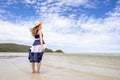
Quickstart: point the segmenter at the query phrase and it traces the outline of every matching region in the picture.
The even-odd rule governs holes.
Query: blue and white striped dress
[[[35,40],[33,44],[29,50],[29,54],[28,58],[30,62],[40,62],[42,59],[42,57],[44,53],[41,49],[40,45],[41,43],[40,42],[40,38],[38,34],[36,35],[35,36]],[[43,44],[45,44],[44,40],[42,40]],[[43,38],[43,33],[42,36]]]

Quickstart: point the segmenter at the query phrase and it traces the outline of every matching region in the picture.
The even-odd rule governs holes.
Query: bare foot
[[[32,73],[37,73],[34,71],[32,71]]]
[[[40,71],[37,71],[37,73],[40,73]]]

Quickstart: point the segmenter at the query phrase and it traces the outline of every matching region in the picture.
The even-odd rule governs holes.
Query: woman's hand
[[[41,50],[44,51],[45,51],[45,47],[41,45]]]

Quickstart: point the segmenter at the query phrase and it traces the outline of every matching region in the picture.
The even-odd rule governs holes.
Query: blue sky
[[[64,52],[71,53],[120,53],[120,0],[0,0],[0,43],[15,43],[20,44],[31,45],[34,40],[34,39],[31,35],[29,28],[32,28],[34,22],[37,21],[41,21],[43,24],[43,28],[44,38],[46,43],[45,46],[54,50],[58,49],[62,49]]]

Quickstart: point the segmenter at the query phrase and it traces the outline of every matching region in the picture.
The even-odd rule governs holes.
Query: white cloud
[[[68,50],[74,52],[90,52],[88,51],[97,52],[120,52],[120,45],[119,47],[120,41],[119,43],[120,37],[120,20],[118,16],[118,15],[113,16],[111,15],[105,18],[97,18],[97,19],[93,17],[89,17],[83,14],[78,20],[79,21],[74,20],[74,19],[61,16],[58,14],[45,14],[41,16],[45,17],[44,18],[44,24],[45,36],[46,42],[50,45],[59,47],[65,50]],[[115,6],[117,7],[115,8],[113,13],[112,11],[111,14],[118,12],[118,9],[115,9],[119,6]],[[74,29],[71,27],[76,27],[76,26],[80,28]],[[72,29],[73,29],[75,33],[71,33],[73,32]],[[72,48],[72,50],[69,49]]]
[[[35,0],[24,0],[26,3],[33,4],[37,1]]]
[[[112,11],[110,11],[106,14],[113,17],[120,17],[120,0],[118,0],[116,5],[116,9],[115,7]]]
[[[119,44],[120,37],[118,33],[115,33],[120,31],[120,28],[118,31],[118,29],[120,26],[118,18],[115,19],[111,17],[109,17],[105,19],[96,19],[92,17],[85,17],[89,19],[84,19],[84,17],[81,17],[78,21],[61,16],[60,16],[56,14],[53,15],[51,14],[47,15],[44,21],[43,27],[45,37],[44,35],[44,37],[46,41],[48,47],[52,46],[57,47],[54,49],[60,48],[64,50],[64,51],[69,50],[68,52],[90,52],[88,51],[97,52],[119,52],[120,47]],[[85,30],[85,32],[77,29],[73,29],[71,28],[75,26],[80,27],[80,29]],[[112,29],[116,28],[115,29],[115,30]],[[70,49],[71,47],[72,49],[72,50]],[[80,21],[83,20],[85,21]],[[110,18],[112,19],[109,19]],[[78,24],[75,24],[76,23]],[[114,31],[111,31],[112,30]],[[72,33],[73,32],[75,33]]]
[[[1,26],[0,27],[0,38],[2,43],[10,42],[14,43],[23,44],[30,45],[30,43],[32,40],[29,29],[28,27],[18,24],[16,24],[5,21],[0,20],[0,25],[3,25]]]
[[[61,0],[61,1],[63,4],[73,6],[84,5],[90,1],[87,0]]]
[[[87,15],[83,14],[81,14],[80,18],[77,20],[74,19],[74,14],[70,17],[66,17],[62,16],[58,13],[46,13],[42,14],[40,13],[41,20],[43,23],[43,30],[44,38],[46,43],[46,47],[48,47],[52,49],[57,49],[59,48],[66,52],[120,52],[120,29],[120,23],[119,8],[117,4],[116,8],[108,13],[108,17],[104,18],[100,18],[88,17]],[[30,21],[31,19],[30,20],[21,22],[24,24],[17,24],[4,21],[0,20],[0,24],[3,26],[0,26],[0,36],[1,42],[8,42],[10,41],[23,44],[32,44],[33,39],[30,32],[28,27],[25,26],[32,26],[34,21],[39,19],[37,19]],[[46,12],[62,11],[60,6],[63,4],[67,5],[71,5],[75,6],[75,4],[78,5],[86,5],[90,4],[90,6],[95,6],[87,0],[61,0],[61,2],[57,3],[56,2],[57,6],[51,5],[53,6],[48,5],[44,1],[42,8],[39,3],[36,8],[38,11]],[[48,4],[49,3],[53,2],[54,0],[48,0]],[[27,2],[28,4],[30,0],[26,0]],[[56,0],[55,1],[59,1],[60,0]]]
[[[0,9],[0,18],[3,18],[2,14],[6,12],[4,11],[6,10]]]
[[[0,9],[0,13],[4,13],[5,11],[6,10]]]
[[[117,3],[118,4],[120,4],[120,0],[118,0]]]
[[[1,8],[6,8],[10,5],[18,2],[18,0],[2,0],[4,1],[0,1]]]
[[[43,13],[41,12],[46,13],[64,13],[64,11],[76,11],[69,7],[69,6],[73,7],[77,7],[82,6],[86,8],[95,8],[96,6],[97,1],[90,2],[92,1],[90,0],[48,0],[46,1],[41,2],[43,1],[37,1],[35,8],[36,10],[37,8],[37,13]],[[29,4],[29,2],[31,0],[27,0]],[[79,9],[79,10],[83,11],[80,9]]]
[[[55,2],[59,5],[62,6],[62,5],[71,6],[81,6],[79,5],[83,6],[88,7],[90,8],[91,6],[91,8],[95,6],[95,5],[91,3],[94,3],[90,1],[92,0],[48,0],[48,3]]]

